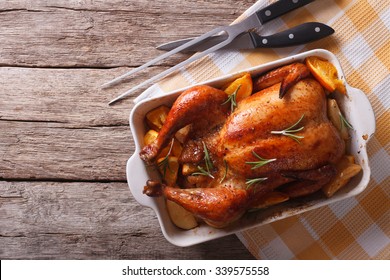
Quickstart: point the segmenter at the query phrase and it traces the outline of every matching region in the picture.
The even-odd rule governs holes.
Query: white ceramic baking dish
[[[365,189],[370,179],[370,170],[366,148],[367,142],[375,130],[375,120],[373,110],[365,94],[360,90],[349,86],[345,79],[341,66],[337,58],[329,51],[319,49],[306,52],[245,70],[229,75],[202,83],[217,87],[221,86],[227,82],[234,79],[244,72],[248,72],[255,76],[274,68],[294,62],[303,60],[308,56],[319,56],[331,62],[336,66],[340,79],[346,84],[348,96],[338,95],[338,102],[354,129],[350,131],[352,139],[349,153],[354,155],[356,160],[362,167],[362,172],[352,179],[349,184],[329,199],[322,196],[314,197],[309,201],[291,202],[261,211],[247,214],[233,225],[223,229],[216,229],[204,224],[192,230],[182,230],[173,225],[168,215],[163,198],[151,198],[142,193],[144,185],[148,179],[158,179],[159,175],[153,168],[147,168],[138,155],[143,145],[143,136],[146,131],[144,119],[146,113],[152,109],[163,104],[170,106],[182,91],[187,88],[177,90],[160,97],[143,100],[134,107],[130,115],[130,125],[135,144],[135,151],[127,163],[127,178],[129,187],[135,199],[141,204],[151,208],[155,211],[161,226],[161,230],[168,241],[178,246],[188,246],[232,234],[253,227],[265,224],[307,211],[357,195]]]

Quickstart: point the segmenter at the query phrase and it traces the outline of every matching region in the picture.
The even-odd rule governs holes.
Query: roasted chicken
[[[181,177],[178,181],[179,186],[169,186],[149,181],[144,191],[149,196],[162,196],[177,203],[210,225],[216,227],[224,227],[238,219],[248,210],[256,206],[266,194],[276,190],[292,197],[296,197],[313,193],[329,182],[336,174],[335,165],[344,154],[345,144],[338,131],[328,119],[326,108],[326,95],[322,86],[312,77],[304,64],[296,63],[272,71],[254,80],[254,94],[240,101],[234,109],[226,102],[227,96],[224,91],[208,86],[196,86],[182,93],[174,103],[156,140],[142,149],[140,156],[148,164],[154,164],[157,156],[170,141],[176,132],[187,125],[191,125],[191,130],[184,144],[179,160],[180,164],[190,164],[198,167],[199,171]]]

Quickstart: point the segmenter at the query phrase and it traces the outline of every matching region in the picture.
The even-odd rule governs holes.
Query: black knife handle
[[[314,1],[315,0],[280,0],[256,12],[256,14],[261,23],[263,24],[291,11],[298,8],[308,4]]]
[[[254,32],[249,32],[255,48],[271,48],[286,47],[304,44],[321,39],[334,33],[334,30],[330,27],[324,24],[316,22],[308,22],[275,34],[267,36],[261,36]]]

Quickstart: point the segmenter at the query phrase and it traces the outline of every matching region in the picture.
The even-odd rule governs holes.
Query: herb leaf
[[[221,183],[225,180],[228,170],[228,165],[226,160],[224,160],[225,170],[224,174],[222,178],[219,183]]]
[[[255,184],[261,183],[262,182],[268,179],[267,177],[260,177],[258,178],[248,179],[246,180],[247,190]]]
[[[205,143],[203,142],[204,155],[204,159],[206,167],[206,170],[200,166],[198,166],[198,168],[199,172],[195,172],[191,174],[193,175],[199,175],[206,176],[210,177],[214,179],[214,177],[211,173],[211,171],[214,167],[212,162],[207,148]]]
[[[339,114],[341,122],[341,128],[342,130],[343,126],[345,126],[351,129],[353,129],[353,127],[346,119],[342,114],[340,111]]]
[[[240,84],[235,91],[235,92],[230,95],[229,95],[227,100],[220,105],[224,105],[230,102],[231,106],[231,111],[232,113],[237,106],[237,104],[236,100],[237,94],[241,86]]]
[[[211,172],[209,171],[214,168],[211,160],[210,157],[208,150],[205,143],[202,140],[204,152],[204,155],[205,153],[204,158],[207,170],[207,171]]]
[[[165,156],[163,160],[158,163],[158,167],[162,169],[163,177],[165,177],[167,169],[169,169],[172,174],[173,172],[169,165],[169,157],[171,153],[173,146],[174,142],[174,138],[172,138],[170,147],[168,152],[166,156]]]
[[[289,127],[283,130],[279,131],[271,131],[271,134],[278,134],[282,135],[287,136],[299,143],[300,143],[300,139],[304,138],[304,136],[295,135],[294,133],[298,132],[304,129],[304,126],[297,128],[296,127],[302,120],[304,118],[304,114],[302,114],[302,115],[298,121],[296,123]]]
[[[200,166],[197,166],[199,171],[200,172],[195,172],[190,175],[196,175],[207,176],[213,179],[216,178],[209,172],[211,171],[206,171],[205,169]]]
[[[252,151],[252,153],[255,157],[259,159],[259,161],[250,162],[246,162],[246,164],[252,165],[254,166],[250,169],[256,169],[261,167],[267,164],[276,160],[276,158],[272,159],[265,159],[261,157],[254,151]]]

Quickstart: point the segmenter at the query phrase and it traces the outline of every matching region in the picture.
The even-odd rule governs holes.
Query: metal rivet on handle
[[[292,2],[296,4],[297,2],[298,4],[298,0],[293,0]]]
[[[266,16],[270,16],[271,15],[271,11],[270,10],[266,10],[265,13]]]
[[[263,39],[262,42],[264,45],[268,43],[268,40],[267,39]]]
[[[316,33],[320,32],[321,28],[320,30],[320,27],[315,27],[315,32],[318,32]]]
[[[293,39],[294,37],[294,33],[293,35],[292,33],[288,35],[289,39]]]

